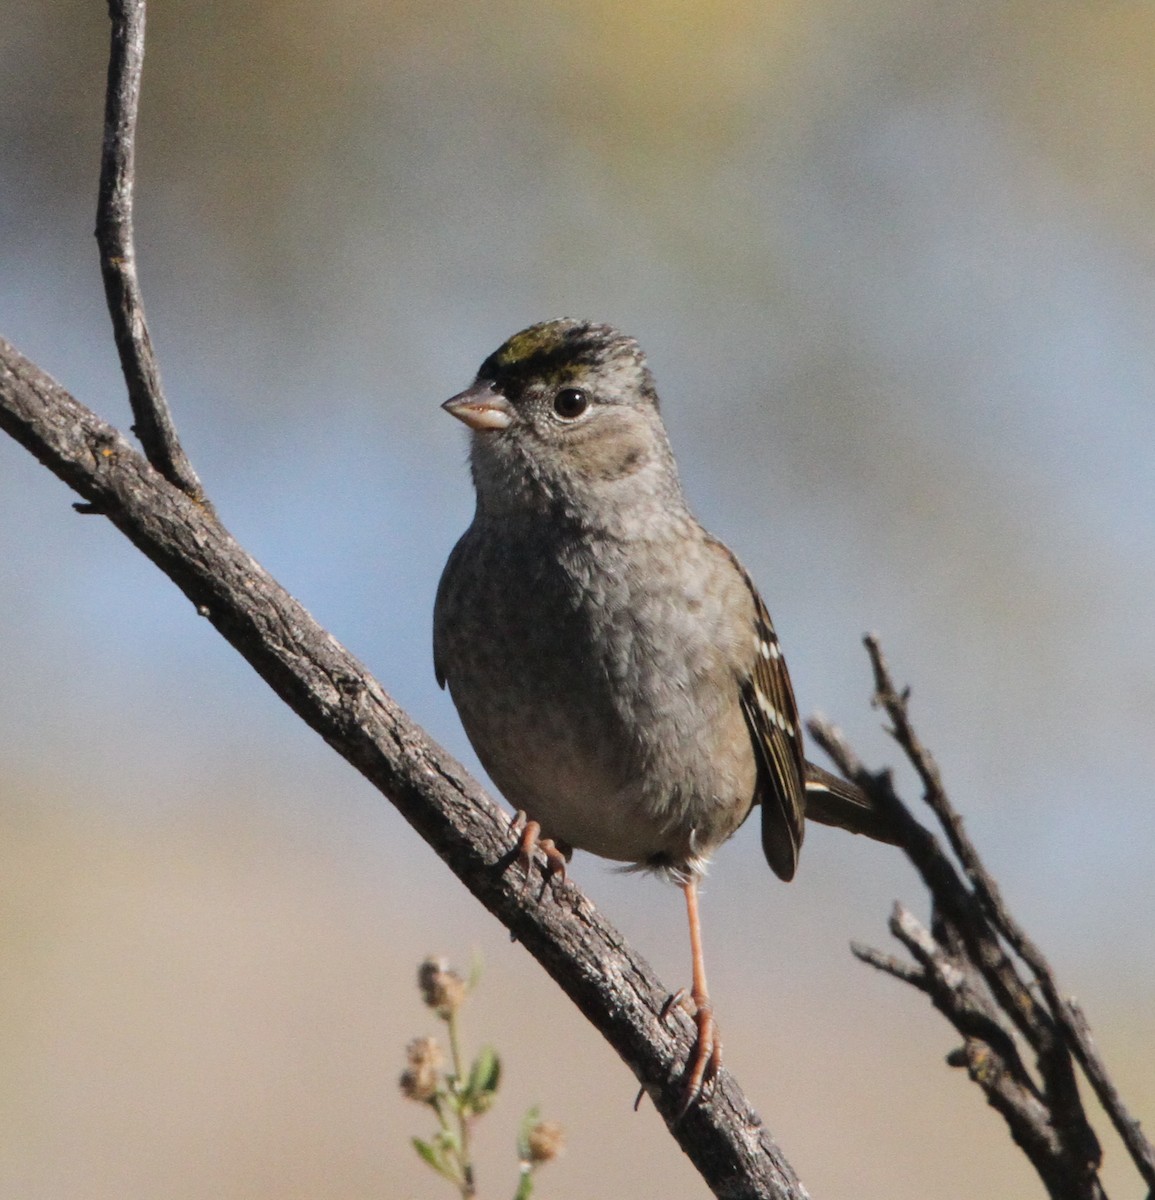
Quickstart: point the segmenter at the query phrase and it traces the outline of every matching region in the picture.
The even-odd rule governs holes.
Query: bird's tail
[[[833,826],[886,843],[895,844],[897,840],[891,823],[886,816],[861,788],[812,763],[807,762],[805,783],[806,801],[806,817],[821,824]]]

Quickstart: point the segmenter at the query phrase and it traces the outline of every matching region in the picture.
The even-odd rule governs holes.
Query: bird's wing
[[[762,804],[762,846],[769,865],[782,880],[790,880],[794,875],[803,838],[806,807],[806,768],[798,710],[792,686],[770,615],[750,577],[727,548],[726,553],[740,573],[752,597],[755,611],[755,628],[751,643],[751,666],[748,676],[741,681],[741,702],[758,764],[757,802]]]

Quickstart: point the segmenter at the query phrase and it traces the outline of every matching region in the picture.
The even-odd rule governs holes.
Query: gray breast
[[[659,858],[682,862],[724,840],[747,813],[754,790],[754,757],[719,754],[720,745],[747,736],[734,697],[742,651],[720,635],[727,606],[742,600],[737,594],[714,594],[703,583],[712,573],[693,569],[692,554],[709,552],[703,542],[662,558],[640,587],[631,546],[601,537],[594,546],[571,536],[548,554],[527,552],[528,539],[481,537],[471,528],[452,555],[438,598],[437,657],[467,732],[484,766],[508,800],[541,822],[545,834],[609,858],[637,863]],[[444,620],[448,612],[472,614],[469,623]],[[485,630],[485,637],[465,636],[466,625]]]

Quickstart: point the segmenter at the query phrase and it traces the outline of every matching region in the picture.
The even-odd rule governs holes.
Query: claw
[[[697,1034],[693,1048],[684,1069],[682,1099],[674,1120],[680,1121],[695,1101],[708,1094],[722,1062],[722,1045],[708,996],[704,993],[697,995],[682,988],[668,997],[659,1012],[659,1020],[664,1023],[674,1007],[681,1007],[695,1023]]]
[[[546,886],[555,877],[563,884],[566,880],[566,867],[572,852],[557,845],[554,840],[541,837],[541,828],[538,822],[528,819],[524,811],[519,810],[510,821],[511,828],[518,834],[516,857],[523,873],[522,894],[528,889],[533,867],[535,851],[540,850],[546,859],[541,896]]]
[[[693,1016],[697,1030],[697,1036],[691,1056],[687,1063],[682,1101],[676,1118],[680,1120],[694,1103],[711,1089],[721,1065],[722,1045],[710,1004],[703,999],[698,1001]]]
[[[659,1021],[664,1023],[670,1011],[676,1006],[681,1006],[693,1017],[694,1011],[689,995],[683,987],[674,993],[667,997],[659,1013]]]

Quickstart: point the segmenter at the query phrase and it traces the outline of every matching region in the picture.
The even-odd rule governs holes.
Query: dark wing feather
[[[794,875],[803,838],[806,807],[806,769],[798,711],[790,679],[768,611],[751,579],[732,554],[726,551],[746,582],[755,606],[756,631],[750,647],[752,659],[749,677],[742,681],[741,701],[758,764],[757,802],[762,804],[762,846],[769,865],[782,880],[790,880]]]

